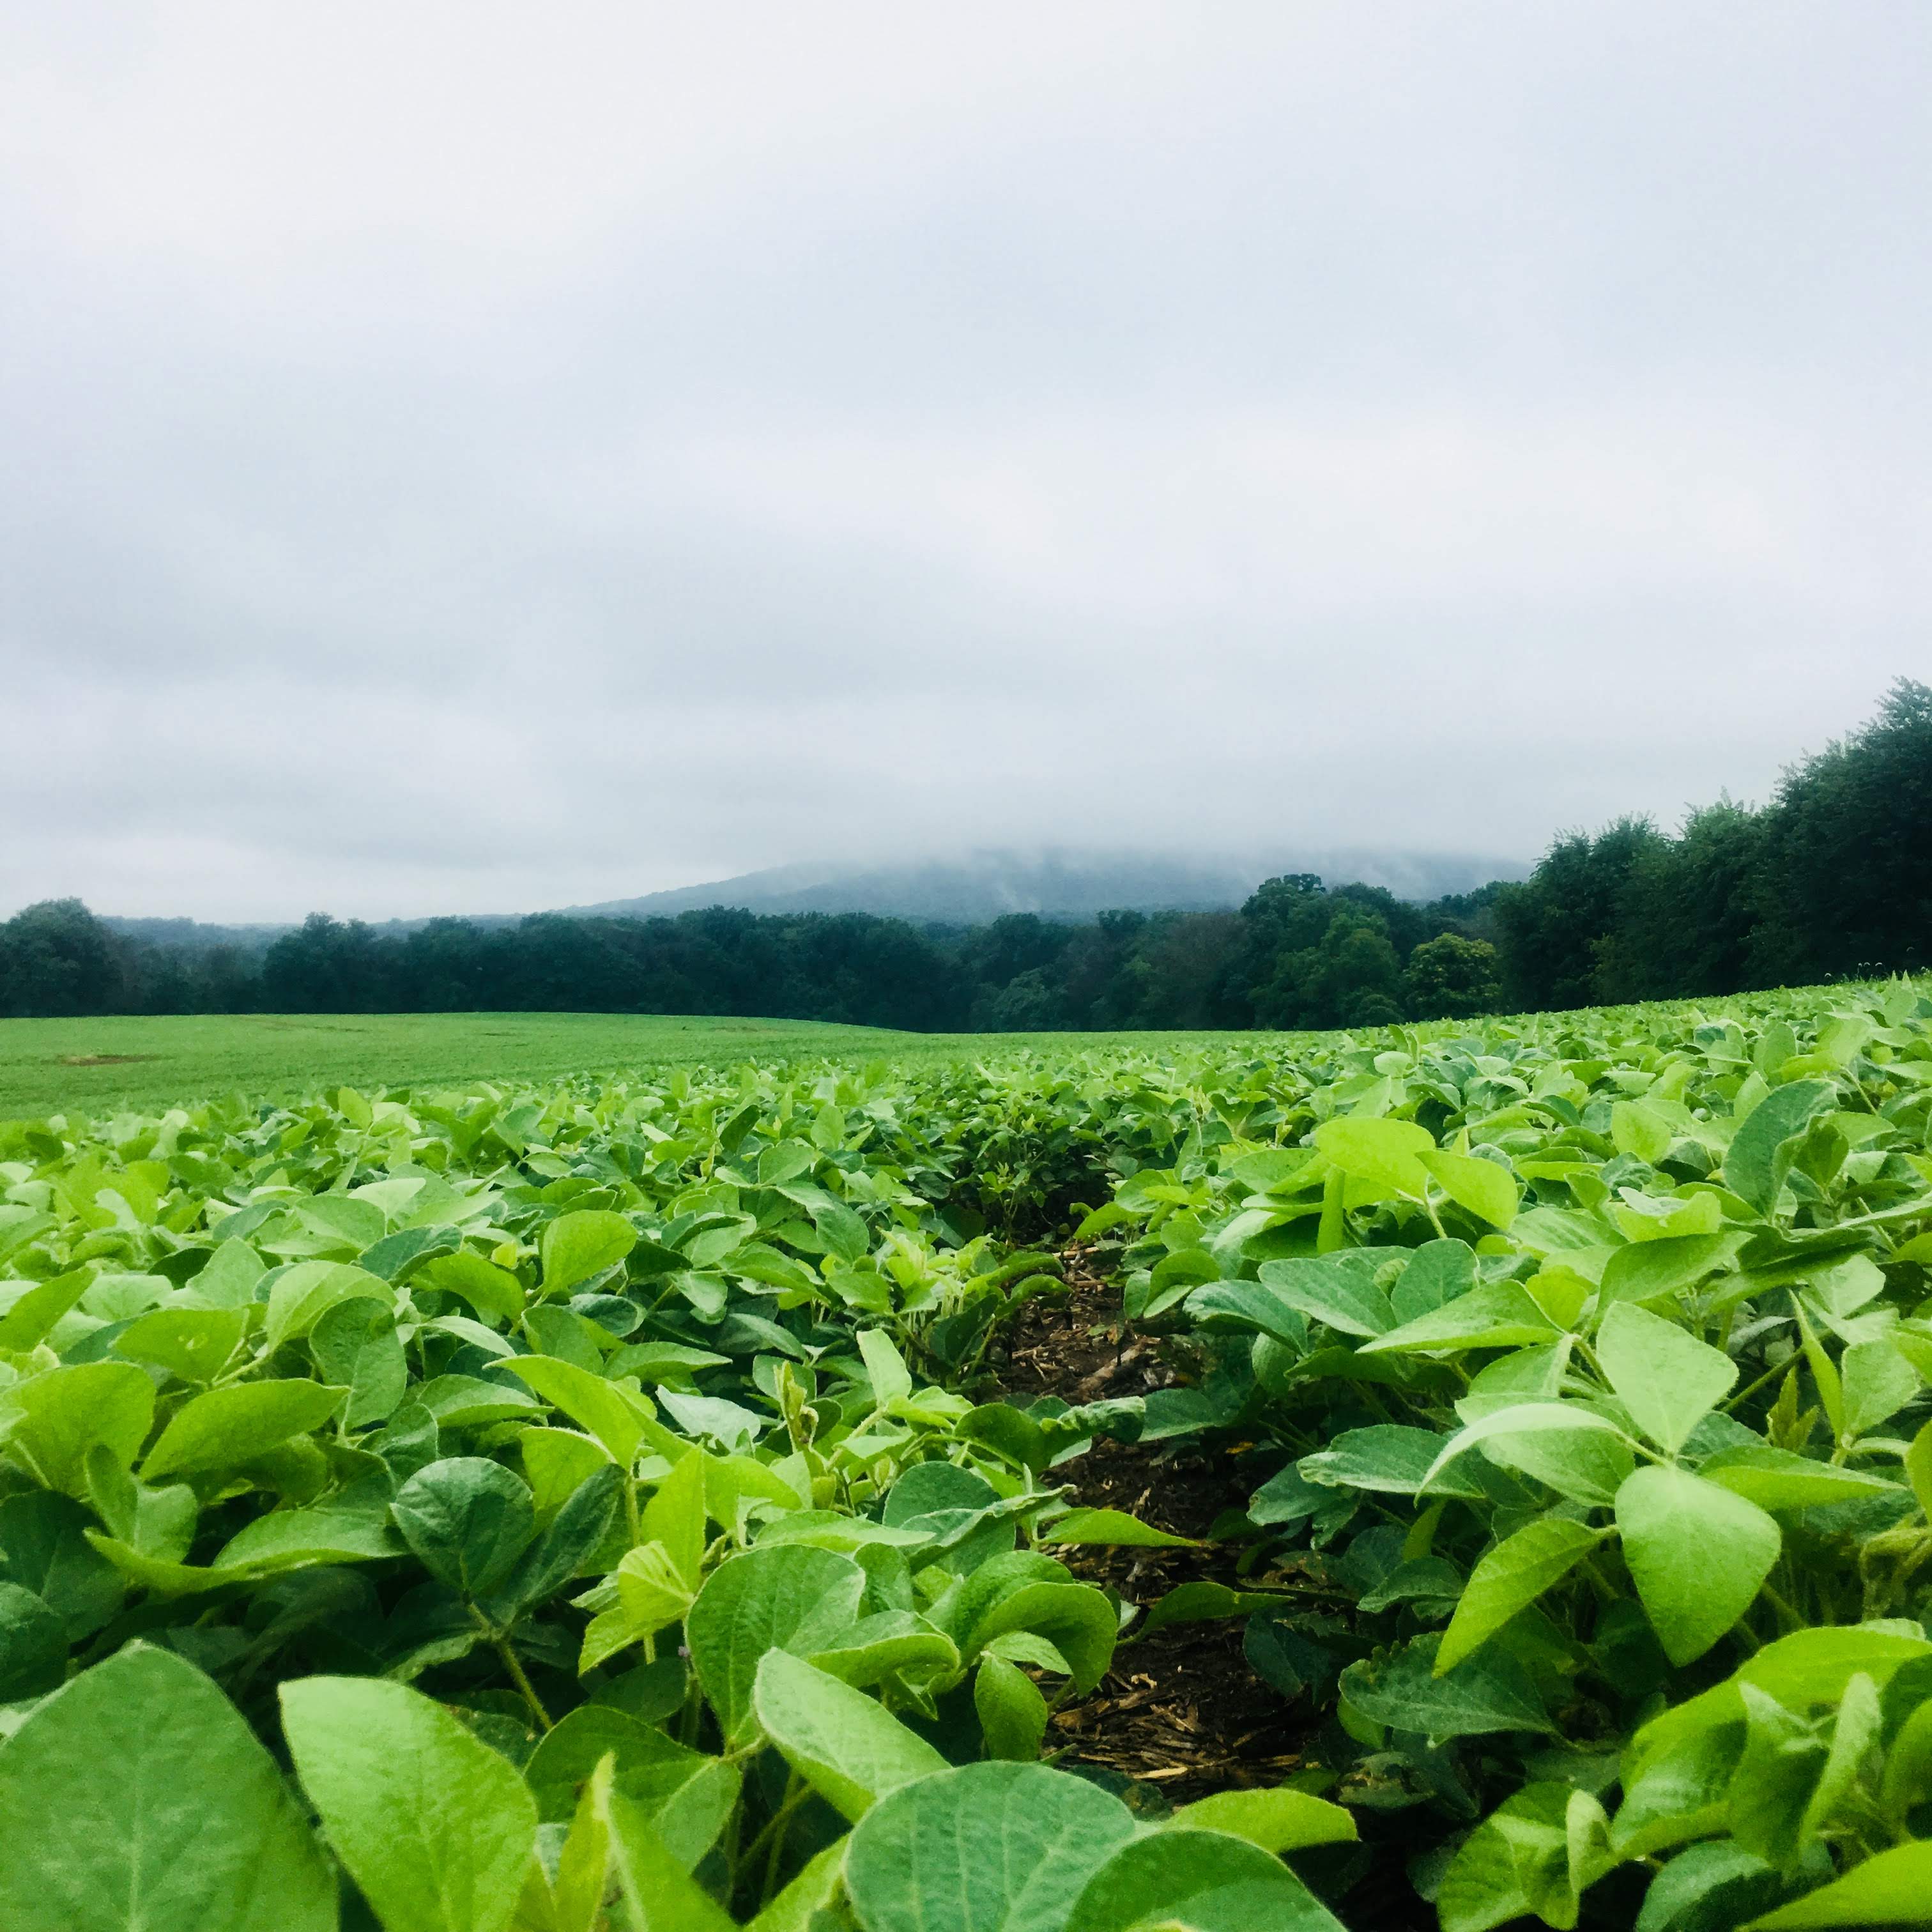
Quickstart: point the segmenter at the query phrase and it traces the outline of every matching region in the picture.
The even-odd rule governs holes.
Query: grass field
[[[913,1036],[806,1022],[548,1012],[409,1015],[140,1016],[0,1021],[0,1117],[46,1114],[70,1107],[153,1106],[238,1090],[272,1099],[323,1085],[385,1086],[488,1079],[530,1080],[581,1071],[806,1054],[875,1053],[920,1044]]]
[[[803,1021],[606,1014],[490,1012],[415,1015],[265,1015],[0,1020],[0,1118],[41,1116],[69,1108],[155,1108],[238,1091],[268,1100],[346,1084],[358,1088],[542,1079],[574,1072],[802,1057],[916,1060],[988,1052],[1004,1045],[1200,1044],[1223,1037],[1216,1034],[991,1035],[917,1034]]]

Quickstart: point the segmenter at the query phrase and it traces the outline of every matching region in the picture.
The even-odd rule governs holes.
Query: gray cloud
[[[611,898],[783,862],[1018,843],[1382,846],[1532,856],[1557,826],[1768,789],[1783,762],[1858,722],[1891,678],[1932,663],[1932,352],[1927,349],[1932,17],[1894,4],[1423,8],[1130,5],[913,9],[830,5],[0,8],[0,908],[76,891],[103,910],[235,917],[514,909]]]

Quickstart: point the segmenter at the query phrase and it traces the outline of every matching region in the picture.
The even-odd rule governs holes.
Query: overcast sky
[[[1533,858],[1556,828],[1770,789],[1783,763],[1858,724],[1898,674],[1932,675],[1932,7],[1896,4],[109,4],[0,5],[0,908],[71,892],[103,911],[239,918],[528,909],[647,891],[781,862],[1001,843],[1384,847]]]

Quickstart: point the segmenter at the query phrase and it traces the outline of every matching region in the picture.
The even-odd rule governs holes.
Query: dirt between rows
[[[1241,1621],[1180,1625],[1120,1646],[1114,1666],[1091,1699],[1054,1715],[1057,1740],[1074,1757],[1156,1787],[1177,1804],[1228,1789],[1274,1783],[1308,1766],[1309,1726],[1257,1678],[1243,1657]],[[1092,1255],[1077,1247],[1064,1255],[1069,1292],[1025,1304],[1006,1330],[1004,1358],[994,1364],[1003,1396],[1020,1402],[1052,1394],[1073,1404],[1143,1394],[1176,1382],[1150,1339],[1128,1336],[1117,1288],[1097,1274]],[[1080,1506],[1122,1509],[1170,1534],[1201,1539],[1226,1512],[1241,1508],[1261,1478],[1224,1448],[1209,1456],[1164,1442],[1144,1447],[1103,1439],[1052,1475],[1072,1485]],[[1236,1575],[1237,1546],[1209,1545],[1197,1549],[1072,1548],[1058,1552],[1076,1574],[1146,1606],[1180,1583],[1202,1579],[1255,1588],[1264,1578]]]
[[[1130,1805],[1182,1804],[1219,1792],[1276,1784],[1321,1767],[1322,1716],[1304,1700],[1291,1704],[1257,1677],[1243,1654],[1244,1618],[1181,1624],[1120,1644],[1112,1668],[1089,1700],[1054,1714],[1051,1742],[1070,1768],[1085,1765],[1126,1780],[1120,1793]],[[1181,1380],[1152,1337],[1132,1336],[1124,1318],[1118,1288],[1102,1276],[1100,1256],[1076,1246],[1063,1254],[1067,1292],[1028,1302],[1007,1325],[990,1366],[1000,1396],[1021,1404],[1050,1394],[1073,1404],[1143,1394]],[[1272,1468],[1252,1466],[1244,1445],[1220,1444],[1204,1454],[1183,1439],[1142,1446],[1102,1440],[1052,1474],[1070,1485],[1081,1507],[1120,1508],[1171,1534],[1202,1539],[1226,1512],[1240,1510]],[[1180,1584],[1198,1580],[1292,1593],[1315,1609],[1344,1608],[1297,1559],[1239,1574],[1240,1543],[1203,1543],[1196,1549],[1067,1548],[1056,1552],[1073,1572],[1146,1607]],[[1405,1874],[1409,1845],[1401,1822],[1363,1819],[1364,1844],[1322,1848],[1294,1862],[1358,1932],[1436,1932],[1436,1913],[1415,1894]]]

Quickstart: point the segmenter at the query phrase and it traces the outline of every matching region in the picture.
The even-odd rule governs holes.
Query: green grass
[[[262,1015],[0,1020],[0,1119],[124,1107],[152,1110],[237,1092],[271,1100],[344,1084],[364,1088],[547,1078],[578,1072],[605,1072],[645,1066],[803,1058],[920,1061],[1030,1048],[1148,1047],[1168,1052],[1219,1042],[1278,1048],[1285,1035],[1198,1033],[922,1034],[804,1021],[633,1015],[529,1012],[408,1015]]]
[[[538,1079],[578,1071],[806,1055],[875,1056],[925,1044],[914,1035],[805,1022],[604,1014],[490,1013],[484,1014],[174,1016],[0,1020],[0,1118],[125,1106],[151,1108],[238,1090],[269,1099],[342,1084],[368,1088],[495,1078]]]

